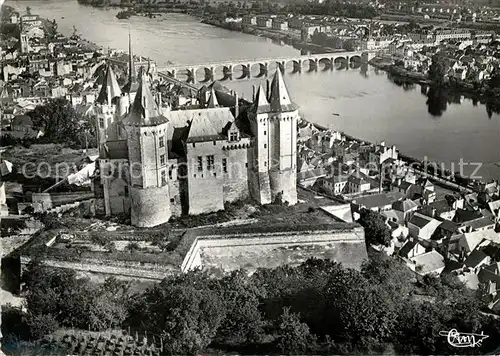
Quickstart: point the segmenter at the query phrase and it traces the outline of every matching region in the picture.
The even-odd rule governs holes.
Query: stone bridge
[[[356,69],[362,65],[367,63],[375,56],[375,52],[371,51],[355,51],[353,52],[336,52],[319,54],[301,55],[294,57],[265,58],[249,60],[235,60],[224,62],[198,64],[196,65],[182,65],[162,67],[157,68],[158,75],[165,77],[171,77],[184,82],[191,83],[200,83],[211,82],[215,80],[222,81],[224,80],[262,78],[272,73],[278,68],[284,73],[295,73],[325,71],[329,70]]]

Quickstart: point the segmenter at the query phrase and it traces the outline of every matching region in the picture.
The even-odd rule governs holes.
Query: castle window
[[[222,160],[222,168],[224,173],[225,173],[229,172],[227,170],[227,160],[228,159],[224,158]]]
[[[169,180],[172,180],[173,172],[173,167],[171,166],[170,165],[168,174],[169,176]]]
[[[103,118],[99,118],[99,126],[102,130],[104,127],[104,120]]]
[[[170,201],[172,203],[176,202],[175,201],[174,198],[171,198]]]
[[[268,134],[267,133],[266,129],[264,132],[264,135]]]
[[[202,156],[198,156],[197,159],[198,167],[198,171],[203,171],[203,158]]]
[[[165,165],[165,155],[163,154],[161,155],[160,156],[160,165],[163,166]]]
[[[128,197],[129,193],[128,188],[128,186],[125,186],[124,189],[124,196],[127,197]]]
[[[267,148],[267,144],[264,144],[264,148]]]
[[[238,133],[236,132],[231,132],[230,135],[229,141],[237,141],[238,139]]]
[[[209,170],[213,169],[214,163],[214,157],[213,155],[209,155],[208,157],[207,155],[207,169]]]
[[[245,167],[248,168],[248,163],[245,163]]]
[[[264,164],[264,166],[267,166],[267,161],[265,161]]]
[[[213,143],[214,147],[216,145],[216,141],[214,139]]]
[[[195,147],[195,143],[193,141],[192,147]]]
[[[166,185],[166,173],[164,169],[162,172],[161,170],[161,184],[162,186]]]
[[[164,136],[160,136],[162,137],[159,137],[159,147],[164,147]]]

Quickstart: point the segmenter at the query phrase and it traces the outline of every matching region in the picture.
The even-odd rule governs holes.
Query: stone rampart
[[[348,229],[326,230],[295,231],[263,233],[248,233],[229,236],[216,235],[199,237],[195,240],[187,253],[180,268],[184,272],[200,267],[218,267],[227,271],[242,268],[253,270],[257,268],[271,268],[286,264],[298,265],[311,257],[330,259],[343,264],[347,267],[360,269],[362,262],[367,259],[367,255],[363,228],[357,227]]]

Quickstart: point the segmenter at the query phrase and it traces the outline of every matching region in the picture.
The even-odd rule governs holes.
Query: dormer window
[[[104,120],[103,118],[99,118],[99,126],[102,130],[104,127]]]
[[[237,141],[238,139],[238,133],[236,132],[230,132],[229,141]]]

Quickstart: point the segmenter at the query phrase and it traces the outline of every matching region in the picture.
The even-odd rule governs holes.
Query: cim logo
[[[459,333],[456,329],[452,329],[449,331],[440,331],[438,335],[447,337],[447,340],[450,345],[454,347],[458,347],[462,348],[469,347],[480,347],[483,340],[489,337],[488,335],[484,335],[484,333],[479,334],[469,333]]]

